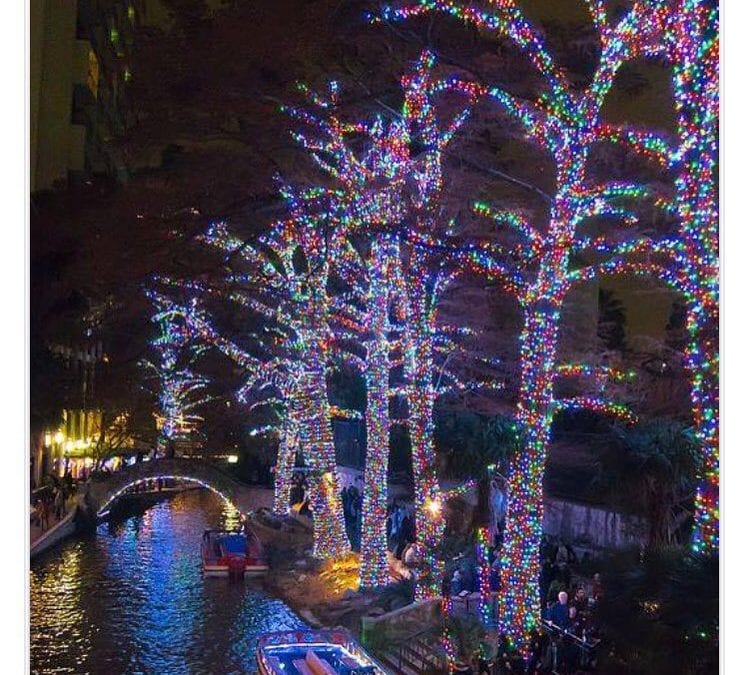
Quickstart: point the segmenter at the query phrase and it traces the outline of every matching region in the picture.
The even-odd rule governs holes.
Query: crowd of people
[[[43,533],[67,515],[67,500],[75,492],[75,484],[69,471],[62,479],[51,475],[46,477],[44,486],[33,492],[31,500],[31,524],[40,528]]]
[[[541,572],[539,580],[539,587],[543,624],[532,632],[530,644],[530,655],[526,664],[511,646],[507,638],[501,637],[502,646],[497,655],[497,673],[524,673],[531,675],[547,672],[569,675],[594,669],[596,662],[595,647],[599,640],[592,610],[602,595],[601,574],[595,573],[591,580],[584,579],[575,573],[578,558],[571,545],[561,540],[553,544],[544,534],[541,544]]]
[[[579,560],[571,545],[561,540],[553,544],[545,535],[541,543],[541,574],[539,583],[542,619],[541,626],[532,631],[529,656],[526,660],[514,647],[505,635],[493,636],[494,643],[487,646],[472,664],[462,664],[459,672],[483,675],[503,675],[509,673],[520,673],[524,675],[536,675],[540,673],[552,673],[568,675],[592,670],[596,665],[595,646],[600,642],[594,620],[593,609],[602,594],[602,585],[599,572],[588,580],[575,573]],[[443,595],[457,596],[464,591],[478,592],[478,571],[472,558],[463,556],[445,580],[443,586]],[[495,538],[489,552],[491,571],[490,587],[493,592],[500,591],[499,556],[501,528],[495,528]]]

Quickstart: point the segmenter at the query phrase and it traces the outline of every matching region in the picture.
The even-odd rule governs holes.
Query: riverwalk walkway
[[[40,525],[34,523],[35,519],[30,517],[29,532],[30,555],[32,558],[63,539],[73,533],[74,529],[74,514],[77,502],[75,495],[70,495],[66,502],[66,513],[61,519],[57,519],[54,513],[50,512],[49,519],[49,527],[42,529]]]

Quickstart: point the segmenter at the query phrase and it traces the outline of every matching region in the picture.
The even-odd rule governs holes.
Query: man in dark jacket
[[[568,601],[568,595],[565,591],[561,591],[558,595],[558,601],[549,607],[546,617],[546,619],[563,630],[569,629],[570,623]]]

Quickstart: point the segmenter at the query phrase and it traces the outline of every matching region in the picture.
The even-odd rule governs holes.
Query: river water
[[[34,560],[30,575],[30,613],[31,673],[60,673],[184,675],[221,675],[256,672],[255,657],[256,636],[265,632],[303,627],[302,621],[282,602],[268,595],[257,581],[231,582],[227,579],[201,577],[199,546],[204,529],[237,525],[237,512],[211,492],[201,489],[182,493],[147,509],[131,512],[109,524],[101,524],[94,536],[72,539]]]

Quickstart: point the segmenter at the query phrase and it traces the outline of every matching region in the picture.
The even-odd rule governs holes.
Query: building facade
[[[108,174],[124,180],[127,171],[112,141],[126,129],[127,85],[132,76],[130,61],[135,29],[145,20],[144,0],[30,0],[30,180],[32,193],[64,186],[88,174]]]

